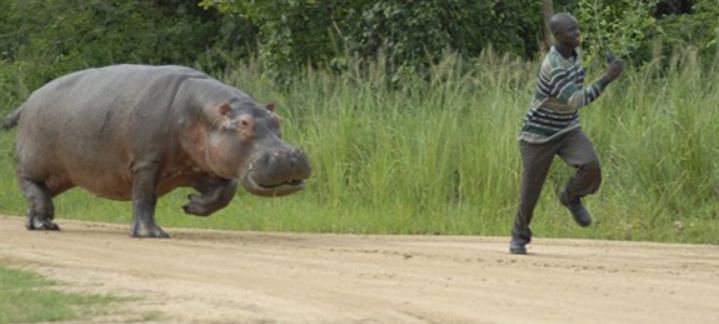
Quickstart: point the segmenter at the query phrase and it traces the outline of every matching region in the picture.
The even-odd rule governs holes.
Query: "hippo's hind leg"
[[[226,207],[234,197],[237,189],[237,181],[217,178],[204,178],[197,181],[192,187],[202,194],[192,194],[188,196],[189,202],[183,206],[184,213],[200,216],[207,216],[222,208]]]
[[[27,230],[60,230],[59,226],[53,222],[54,216],[54,206],[52,200],[54,196],[70,188],[72,184],[61,182],[33,181],[19,174],[18,179],[24,195],[26,198],[28,206],[26,226]]]

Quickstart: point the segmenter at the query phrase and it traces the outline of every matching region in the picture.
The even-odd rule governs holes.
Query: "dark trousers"
[[[555,154],[560,156],[567,164],[576,168],[576,173],[571,177],[566,185],[565,190],[570,200],[577,199],[597,191],[601,183],[601,172],[599,160],[591,142],[582,130],[577,128],[546,143],[536,144],[520,141],[520,148],[523,165],[523,172],[521,181],[519,206],[512,230],[513,239],[526,243],[530,243],[532,234],[529,226],[533,216],[533,212],[539,197],[549,169]]]

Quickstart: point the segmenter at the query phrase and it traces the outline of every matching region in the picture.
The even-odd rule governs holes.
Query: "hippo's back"
[[[193,77],[198,78],[207,78],[208,76],[198,71],[183,66],[153,66],[124,64],[78,71],[58,78],[49,82],[31,94],[25,105],[25,110],[40,109],[44,112],[36,112],[41,116],[45,113],[93,113],[105,109],[130,109],[148,94],[148,90],[163,92],[155,95],[174,95],[174,91],[182,80]]]

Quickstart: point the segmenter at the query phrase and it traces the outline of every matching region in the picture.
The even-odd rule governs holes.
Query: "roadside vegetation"
[[[118,63],[176,64],[195,66],[265,102],[277,102],[287,141],[306,149],[315,171],[304,192],[276,200],[253,197],[240,190],[232,205],[208,218],[196,218],[180,212],[189,190],[178,190],[159,200],[158,222],[164,226],[249,230],[357,233],[507,235],[515,213],[521,168],[516,137],[531,97],[541,53],[542,24],[539,1],[426,1],[419,8],[393,1],[368,0],[344,2],[290,1],[285,6],[273,1],[243,2],[216,0],[115,1],[16,1],[0,3],[0,111],[6,113],[24,100],[31,91],[55,77],[82,68]],[[604,55],[609,47],[629,63],[626,72],[598,101],[580,113],[583,127],[593,140],[603,163],[604,183],[599,193],[585,201],[596,217],[595,226],[580,230],[555,197],[572,170],[556,162],[535,214],[534,232],[547,236],[719,244],[719,110],[714,108],[719,100],[719,12],[713,0],[679,1],[579,1],[554,1],[554,8],[575,13],[582,25],[588,80],[604,72]],[[130,223],[131,203],[103,200],[76,188],[54,199],[59,222],[69,219]],[[14,178],[14,131],[0,133],[0,214],[23,215],[26,207]]]
[[[386,87],[382,63],[365,70],[351,69],[341,75],[309,68],[302,73],[300,81],[285,89],[278,89],[260,75],[258,66],[249,63],[218,76],[224,81],[250,93],[260,101],[275,101],[284,119],[285,139],[307,150],[315,172],[304,192],[280,199],[257,198],[241,191],[230,206],[209,218],[196,218],[180,212],[188,191],[181,189],[161,199],[157,212],[159,224],[217,229],[362,233],[506,235],[515,212],[520,169],[516,137],[532,91],[536,63],[488,53],[470,62],[450,54],[432,68],[431,80],[410,80],[397,90]],[[585,201],[596,217],[596,225],[588,229],[577,228],[566,210],[557,201],[556,195],[572,170],[557,162],[538,206],[535,229],[544,236],[710,243],[719,243],[719,136],[719,110],[713,108],[719,100],[719,60],[702,66],[693,50],[676,52],[667,67],[651,63],[630,70],[593,105],[581,113],[582,123],[593,140],[602,160],[605,178],[600,192]],[[131,203],[106,201],[76,189],[55,198],[58,217],[125,223],[130,221]],[[22,215],[26,206],[13,177],[13,132],[0,134],[1,170],[0,210],[5,214]],[[595,75],[602,71],[602,66],[588,67]]]

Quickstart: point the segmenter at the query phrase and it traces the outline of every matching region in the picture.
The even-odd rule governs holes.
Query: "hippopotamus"
[[[290,194],[303,189],[311,171],[309,159],[303,151],[282,141],[281,118],[274,112],[275,104],[260,104],[248,95],[197,70],[180,66],[156,66],[123,64],[78,71],[55,79],[33,92],[26,101],[8,116],[2,128],[16,127],[17,179],[28,204],[26,228],[30,230],[60,230],[54,219],[53,197],[73,187],[80,187],[100,197],[116,200],[132,201],[132,220],[130,232],[131,237],[166,238],[170,236],[158,226],[154,215],[157,198],[179,187],[192,187],[198,192],[189,195],[187,204],[182,207],[186,214],[206,216],[228,205],[235,195],[239,182],[246,191],[256,195],[276,197]]]

